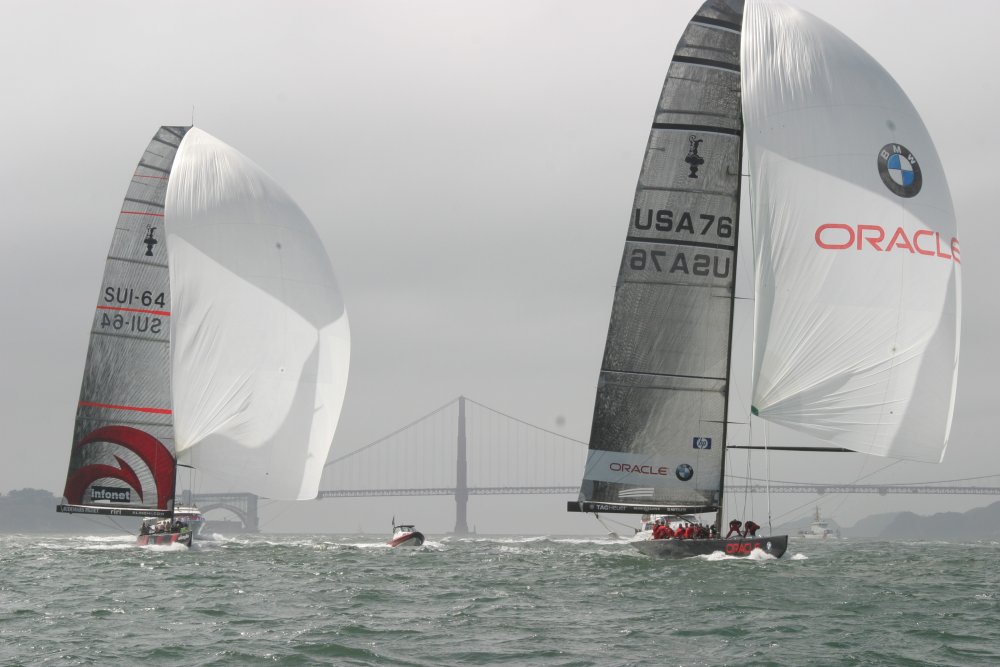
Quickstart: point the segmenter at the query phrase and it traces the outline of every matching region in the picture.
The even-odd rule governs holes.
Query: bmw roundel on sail
[[[752,413],[812,437],[822,446],[876,455],[936,462],[942,458],[950,431],[958,366],[961,261],[953,208],[942,164],[922,120],[901,88],[871,56],[838,30],[806,12],[777,3],[735,0],[708,0],[688,23],[670,64],[654,117],[630,217],[597,390],[589,452],[576,511],[651,513],[714,512],[721,519],[733,337],[733,308],[739,221],[753,220],[755,295]],[[751,211],[739,211],[743,157],[748,165]]]
[[[268,175],[239,152],[198,128],[163,126],[153,137],[135,170],[116,224],[93,319],[61,511],[154,516],[172,515],[178,460],[234,491],[244,491],[275,499],[314,498],[340,414],[346,387],[350,352],[348,319],[327,254],[314,228],[300,209]]]

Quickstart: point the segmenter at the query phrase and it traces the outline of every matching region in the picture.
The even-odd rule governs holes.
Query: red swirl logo
[[[75,447],[81,449],[91,444],[100,442],[116,444],[136,454],[152,473],[156,490],[156,509],[167,510],[167,503],[172,496],[175,483],[175,461],[169,449],[152,435],[132,427],[116,425],[101,427],[84,436]],[[90,464],[77,469],[67,480],[64,496],[69,504],[82,504],[85,491],[97,480],[107,478],[123,481],[136,491],[140,499],[144,500],[142,485],[136,472],[121,457],[115,456],[119,467],[106,464]]]

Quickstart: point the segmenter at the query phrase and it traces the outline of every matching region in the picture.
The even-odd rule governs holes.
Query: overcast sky
[[[6,459],[0,467],[0,493],[27,486],[60,492],[64,479],[92,312],[118,210],[137,160],[159,125],[194,123],[252,158],[288,191],[315,224],[332,259],[351,319],[353,355],[347,397],[332,456],[354,450],[462,394],[528,421],[586,441],[624,232],[655,104],[678,37],[699,1],[584,2],[579,0],[275,2],[249,1],[100,2],[9,0],[0,7],[0,79],[4,135],[0,180],[3,237],[0,282],[6,314],[0,333],[0,400]],[[1000,238],[991,198],[998,142],[995,27],[1000,19],[1000,2],[964,0],[945,4],[928,0],[830,1],[794,2],[835,25],[873,54],[907,91],[932,134],[952,187],[962,247],[964,323],[958,397],[951,445],[942,465],[900,463],[864,481],[920,481],[1000,474],[995,422],[998,371],[995,257]],[[446,499],[356,500],[269,506],[264,528],[381,529],[402,504],[431,532],[451,529],[454,501]],[[474,498],[469,519],[483,530],[577,532],[596,529],[592,519],[564,513],[565,497]],[[911,508],[923,513],[985,505],[995,497],[849,497],[823,500],[823,511],[846,524],[873,512]],[[893,462],[853,456],[770,461],[774,478],[851,483]],[[809,496],[775,497],[776,513],[808,514]],[[999,475],[979,483],[1000,486]]]

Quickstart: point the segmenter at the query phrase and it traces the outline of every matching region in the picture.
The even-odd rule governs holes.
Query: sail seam
[[[734,32],[740,34],[742,26],[724,20],[701,16],[696,16],[689,22],[691,23],[708,27],[723,28]]]
[[[163,427],[165,423],[164,421],[143,421],[130,419],[114,420],[109,420],[106,416],[102,417],[95,416],[91,417],[84,415],[77,415],[77,420],[81,421],[98,422],[108,424],[112,423],[129,426]]]
[[[709,376],[701,376],[677,374],[631,371],[608,369],[602,369],[601,373],[611,373],[625,375],[631,375],[688,379],[701,380],[724,381],[724,378]],[[701,391],[696,389],[691,389],[694,390]]]
[[[91,334],[96,336],[115,337],[133,340],[164,344],[169,344],[169,340],[164,340],[153,338],[116,333],[93,330]]]
[[[162,126],[161,129],[171,134],[179,139],[183,140],[187,130],[185,129],[184,133],[179,133],[174,131],[173,127],[169,126]]]
[[[164,204],[150,201],[126,197],[125,196],[124,201],[127,201],[146,205],[153,206],[160,208],[165,208]]]
[[[735,247],[729,245],[717,244],[694,241],[654,238],[650,238],[631,236],[626,237],[626,242],[649,243],[664,245],[673,245],[711,249],[733,252]]]
[[[698,190],[686,188],[681,188],[662,186],[642,186],[638,188],[639,192],[653,191],[651,192],[673,192],[709,195],[736,199],[731,191],[713,190]]]
[[[79,405],[85,407],[91,407],[109,409],[114,409],[140,412],[156,414],[172,414],[172,410],[167,409],[139,406],[127,406],[84,401],[80,400]]]
[[[171,315],[170,311],[150,310],[116,306],[98,305],[96,308],[100,310],[108,310],[132,312],[165,316],[169,316]]]
[[[174,144],[161,138],[157,136],[152,139],[155,141],[171,147],[175,149],[179,149],[179,144]],[[178,135],[173,135],[176,136]]]
[[[672,62],[715,68],[737,73],[741,72],[738,64],[733,64],[727,62],[695,57],[675,55]]]
[[[132,258],[111,256],[109,255],[106,260],[111,260],[129,263],[133,263],[148,266],[166,269],[169,265],[161,263],[150,262],[139,260]]]
[[[742,129],[737,129],[712,126],[688,124],[666,123],[654,122],[651,129],[690,131],[698,132],[726,134],[734,136],[742,136]],[[664,111],[670,113],[669,109]]]
[[[165,169],[148,164],[140,161],[137,167],[142,167],[163,173],[169,175],[171,170]]]

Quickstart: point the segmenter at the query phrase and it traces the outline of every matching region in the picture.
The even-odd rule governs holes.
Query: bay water
[[[195,542],[195,547],[135,547],[134,537],[0,535],[0,665],[428,665],[816,665],[1000,665],[1000,542],[898,542],[851,540],[810,541],[792,538],[784,558],[737,559],[718,555],[680,560],[657,560],[640,554],[623,539],[579,537],[434,537],[420,548],[388,548],[384,536],[260,535]]]

